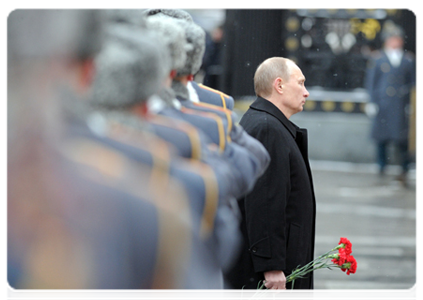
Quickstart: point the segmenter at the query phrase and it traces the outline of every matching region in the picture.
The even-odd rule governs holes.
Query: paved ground
[[[416,205],[415,172],[411,173],[408,182],[408,188],[404,188],[396,178],[396,170],[392,169],[383,179],[379,177],[373,166],[365,165],[361,166],[335,163],[312,162],[313,175],[317,202],[316,256],[324,253],[337,245],[340,237],[348,237],[353,244],[353,254],[358,263],[358,269],[356,273],[348,276],[338,269],[330,270],[320,270],[315,273],[315,289],[410,289],[416,282]]]

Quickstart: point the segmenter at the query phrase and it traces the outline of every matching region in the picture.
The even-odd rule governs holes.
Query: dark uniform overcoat
[[[252,192],[238,202],[241,210],[243,219],[241,224],[245,243],[240,256],[230,272],[226,274],[226,283],[228,288],[248,288],[255,289],[263,278],[263,272],[273,270],[283,270],[287,276],[298,266],[302,266],[313,260],[314,252],[315,228],[315,200],[311,173],[308,160],[307,145],[307,131],[298,127],[288,120],[278,108],[269,101],[258,97],[241,119],[240,123],[249,134],[259,140],[265,147],[270,154],[271,160],[269,167],[258,180]],[[307,278],[295,281],[294,289],[313,289],[313,277],[311,273]],[[287,288],[292,287],[287,283]]]
[[[396,67],[391,64],[385,52],[381,50],[375,58],[369,61],[369,64],[365,84],[370,96],[370,100],[378,106],[378,113],[374,119],[371,134],[372,138],[379,142],[385,142],[389,141],[400,142],[406,142],[408,138],[409,124],[409,114],[410,94],[411,90],[415,85],[415,61],[411,54],[404,54],[398,67]]]

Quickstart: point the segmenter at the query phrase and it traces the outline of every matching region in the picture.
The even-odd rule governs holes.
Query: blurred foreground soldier
[[[82,289],[187,288],[197,286],[199,273],[192,272],[187,276],[188,261],[202,262],[204,258],[197,255],[196,247],[205,247],[193,233],[186,193],[163,169],[142,164],[126,155],[128,147],[121,145],[122,152],[116,146],[117,142],[91,133],[84,121],[88,111],[80,110],[83,99],[88,101],[93,68],[93,58],[100,49],[102,32],[98,12],[88,10],[44,11],[18,10],[9,15],[8,38],[9,43],[8,154],[8,281],[13,288],[44,289]],[[75,114],[68,119],[62,112],[64,101],[67,105],[66,114]],[[56,91],[67,89],[66,98]],[[156,92],[153,86],[149,93]]]
[[[187,59],[185,65],[177,70],[176,76],[174,76],[172,83],[172,88],[178,100],[185,109],[186,112],[195,111],[204,113],[205,112],[212,113],[216,115],[224,122],[227,136],[228,143],[233,142],[244,147],[249,151],[260,161],[260,167],[258,173],[262,172],[266,168],[268,161],[268,156],[262,145],[247,135],[240,126],[234,123],[235,116],[233,112],[228,109],[227,100],[232,97],[226,95],[222,92],[205,87],[203,88],[193,88],[194,83],[193,80],[194,75],[200,70],[205,49],[205,31],[199,26],[193,22],[178,16],[185,16],[186,12],[182,10],[160,10],[168,12],[166,16],[173,16],[172,18],[177,20],[184,30],[186,41],[186,53]],[[153,15],[153,10],[149,14],[149,19],[153,16],[162,14]]]
[[[258,149],[262,151],[261,155],[265,158],[264,163],[256,160],[256,157],[245,148],[230,141],[229,135],[234,125],[223,119],[228,115],[219,116],[217,112],[210,109],[203,111],[189,106],[191,102],[182,98],[176,98],[172,93],[186,95],[186,88],[180,79],[190,75],[193,69],[199,68],[198,62],[201,58],[201,51],[195,44],[201,42],[197,37],[201,37],[203,32],[197,26],[190,31],[186,28],[195,24],[157,14],[148,16],[147,21],[149,28],[162,36],[162,40],[167,40],[173,61],[178,60],[185,54],[190,59],[182,65],[173,65],[170,77],[173,90],[169,90],[170,84],[159,94],[161,98],[149,100],[149,110],[163,117],[182,123],[188,122],[198,128],[201,136],[203,131],[210,140],[217,148],[208,149],[209,155],[219,159],[212,161],[202,159],[205,163],[209,164],[215,169],[223,162],[236,177],[229,181],[229,185],[237,191],[226,195],[234,198],[229,200],[231,203],[251,189],[258,176],[268,164],[268,156],[263,146],[255,140],[253,141],[259,145]],[[225,231],[222,226],[215,225],[218,241],[217,246],[221,263],[223,269],[227,269],[228,263],[233,263],[233,253],[238,248],[233,246],[238,243],[238,232]],[[184,29],[184,41],[187,34],[186,53],[180,53],[174,46],[182,41],[177,37],[180,27]],[[220,207],[216,216],[222,216],[222,210],[226,207]],[[237,214],[233,214],[232,218],[236,221],[238,229],[238,221]],[[213,145],[205,140],[207,148]],[[228,111],[229,119],[231,121],[230,111]],[[147,119],[154,121],[155,117]],[[233,203],[237,211],[237,204]],[[175,75],[179,79],[174,79]],[[232,207],[228,212],[234,209]]]
[[[144,30],[115,25],[109,28],[110,35],[103,49],[96,59],[97,75],[94,82],[92,103],[98,111],[91,116],[93,130],[100,136],[105,136],[127,147],[117,144],[115,148],[125,152],[133,159],[158,169],[169,172],[169,176],[177,179],[185,188],[189,200],[188,205],[193,228],[193,237],[201,237],[201,245],[193,247],[190,257],[180,275],[185,285],[181,288],[223,288],[223,276],[220,270],[223,254],[230,256],[239,239],[238,220],[228,209],[228,198],[231,194],[230,189],[231,174],[225,164],[223,171],[215,165],[210,166],[200,161],[189,160],[178,155],[181,145],[167,135],[166,131],[182,136],[183,132],[178,132],[177,127],[169,129],[162,118],[161,123],[155,122],[155,117],[148,114],[146,103],[153,92],[151,78],[159,67],[162,80],[166,78],[170,68],[165,64],[167,49],[156,34]],[[172,196],[168,198],[169,204],[177,205]],[[162,188],[164,182],[156,182],[158,189]],[[158,53],[164,54],[159,60]],[[226,239],[222,239],[221,235],[227,235]],[[223,248],[227,251],[218,251]]]
[[[8,278],[10,285],[16,288],[40,288],[61,286],[75,286],[74,274],[71,269],[67,270],[68,264],[62,265],[61,275],[48,267],[55,263],[54,259],[60,256],[60,241],[69,241],[70,237],[60,225],[63,220],[60,211],[63,206],[70,205],[58,194],[56,198],[52,194],[61,191],[54,172],[58,168],[57,149],[63,124],[57,94],[59,82],[66,82],[66,86],[76,90],[82,94],[89,85],[93,58],[101,46],[99,22],[98,15],[89,10],[83,13],[77,11],[17,10],[9,14],[8,23],[8,210]],[[46,250],[43,254],[51,256],[50,264],[40,261],[45,264],[44,270],[33,260],[35,252],[42,253],[37,246],[44,241]],[[53,256],[51,250],[57,246],[57,256]],[[69,256],[64,258],[68,263],[74,258]],[[54,240],[61,235],[61,240],[57,239],[58,244],[54,246]],[[83,32],[92,32],[92,35],[80,34]],[[72,251],[70,243],[67,248]]]
[[[245,242],[241,255],[235,266],[228,275],[229,288],[243,288],[256,289],[261,280],[265,280],[265,286],[269,289],[281,289],[290,288],[290,284],[286,284],[286,277],[298,266],[302,266],[313,260],[315,231],[315,200],[311,175],[307,153],[307,131],[298,127],[288,120],[292,115],[303,110],[304,103],[309,94],[304,85],[305,78],[298,66],[290,60],[280,57],[266,59],[256,70],[254,81],[257,98],[239,122],[249,134],[261,141],[270,154],[271,160],[269,167],[264,174],[257,182],[252,192],[238,202],[243,216],[242,228]],[[296,280],[294,289],[313,289],[313,275],[308,275],[304,279]]]
[[[198,106],[194,105],[189,99],[189,94],[186,86],[190,76],[198,71],[201,65],[201,58],[204,52],[204,31],[194,23],[171,17],[157,15],[151,15],[146,19],[151,22],[152,30],[163,33],[163,29],[170,21],[174,28],[180,26],[184,29],[186,41],[186,63],[180,67],[172,70],[170,77],[172,86],[165,87],[159,94],[158,103],[161,99],[167,104],[163,106],[150,104],[151,111],[164,116],[188,122],[196,127],[206,135],[213,144],[209,147],[217,147],[222,156],[228,163],[236,177],[230,184],[238,191],[233,194],[236,198],[251,190],[258,176],[262,174],[269,161],[269,157],[263,146],[256,140],[247,135],[243,130],[234,124],[231,111],[219,111],[220,107],[212,105],[206,107],[197,102]],[[170,48],[173,57],[180,55]]]
[[[411,90],[415,85],[415,61],[413,56],[409,53],[405,53],[403,49],[404,41],[404,33],[402,29],[390,21],[387,21],[382,32],[382,38],[384,42],[384,48],[380,51],[376,53],[374,58],[369,61],[366,80],[366,87],[370,96],[371,103],[375,104],[377,113],[374,118],[371,132],[371,136],[375,141],[377,145],[377,162],[379,166],[379,171],[382,176],[388,162],[387,145],[393,143],[400,154],[400,162],[402,169],[402,173],[398,179],[406,186],[406,177],[408,172],[409,156],[408,150],[410,99]]]
[[[195,75],[200,69],[202,64],[205,51],[205,32],[194,23],[192,17],[185,10],[171,9],[149,9],[144,11],[144,15],[148,17],[156,15],[180,20],[193,25],[185,28],[188,32],[187,40],[190,45],[187,49],[188,53],[187,65],[178,71],[180,79],[186,86],[189,93],[186,97],[196,102],[202,102],[211,104],[230,109],[232,110],[234,105],[234,99],[230,96],[202,84],[199,84],[193,81]]]

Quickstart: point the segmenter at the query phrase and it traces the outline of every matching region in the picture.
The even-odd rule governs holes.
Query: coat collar
[[[263,98],[259,97],[257,97],[257,98],[250,106],[250,108],[257,110],[266,112],[272,115],[278,119],[288,130],[294,138],[296,138],[297,130],[298,132],[300,128],[296,125],[287,119],[285,115],[271,102]]]
[[[405,52],[401,51],[399,56],[397,57],[392,57],[390,56],[394,54],[390,54],[389,50],[384,50],[383,52],[385,60],[385,61],[389,62],[390,65],[396,68],[400,67],[403,62],[404,58],[404,53]]]

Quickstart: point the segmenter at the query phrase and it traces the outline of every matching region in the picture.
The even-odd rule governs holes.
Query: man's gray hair
[[[254,76],[254,86],[256,95],[260,97],[267,97],[271,95],[272,91],[273,82],[278,76],[285,81],[288,81],[292,71],[292,67],[296,65],[293,61],[282,57],[273,57],[268,59],[267,59],[260,64],[257,69]]]

